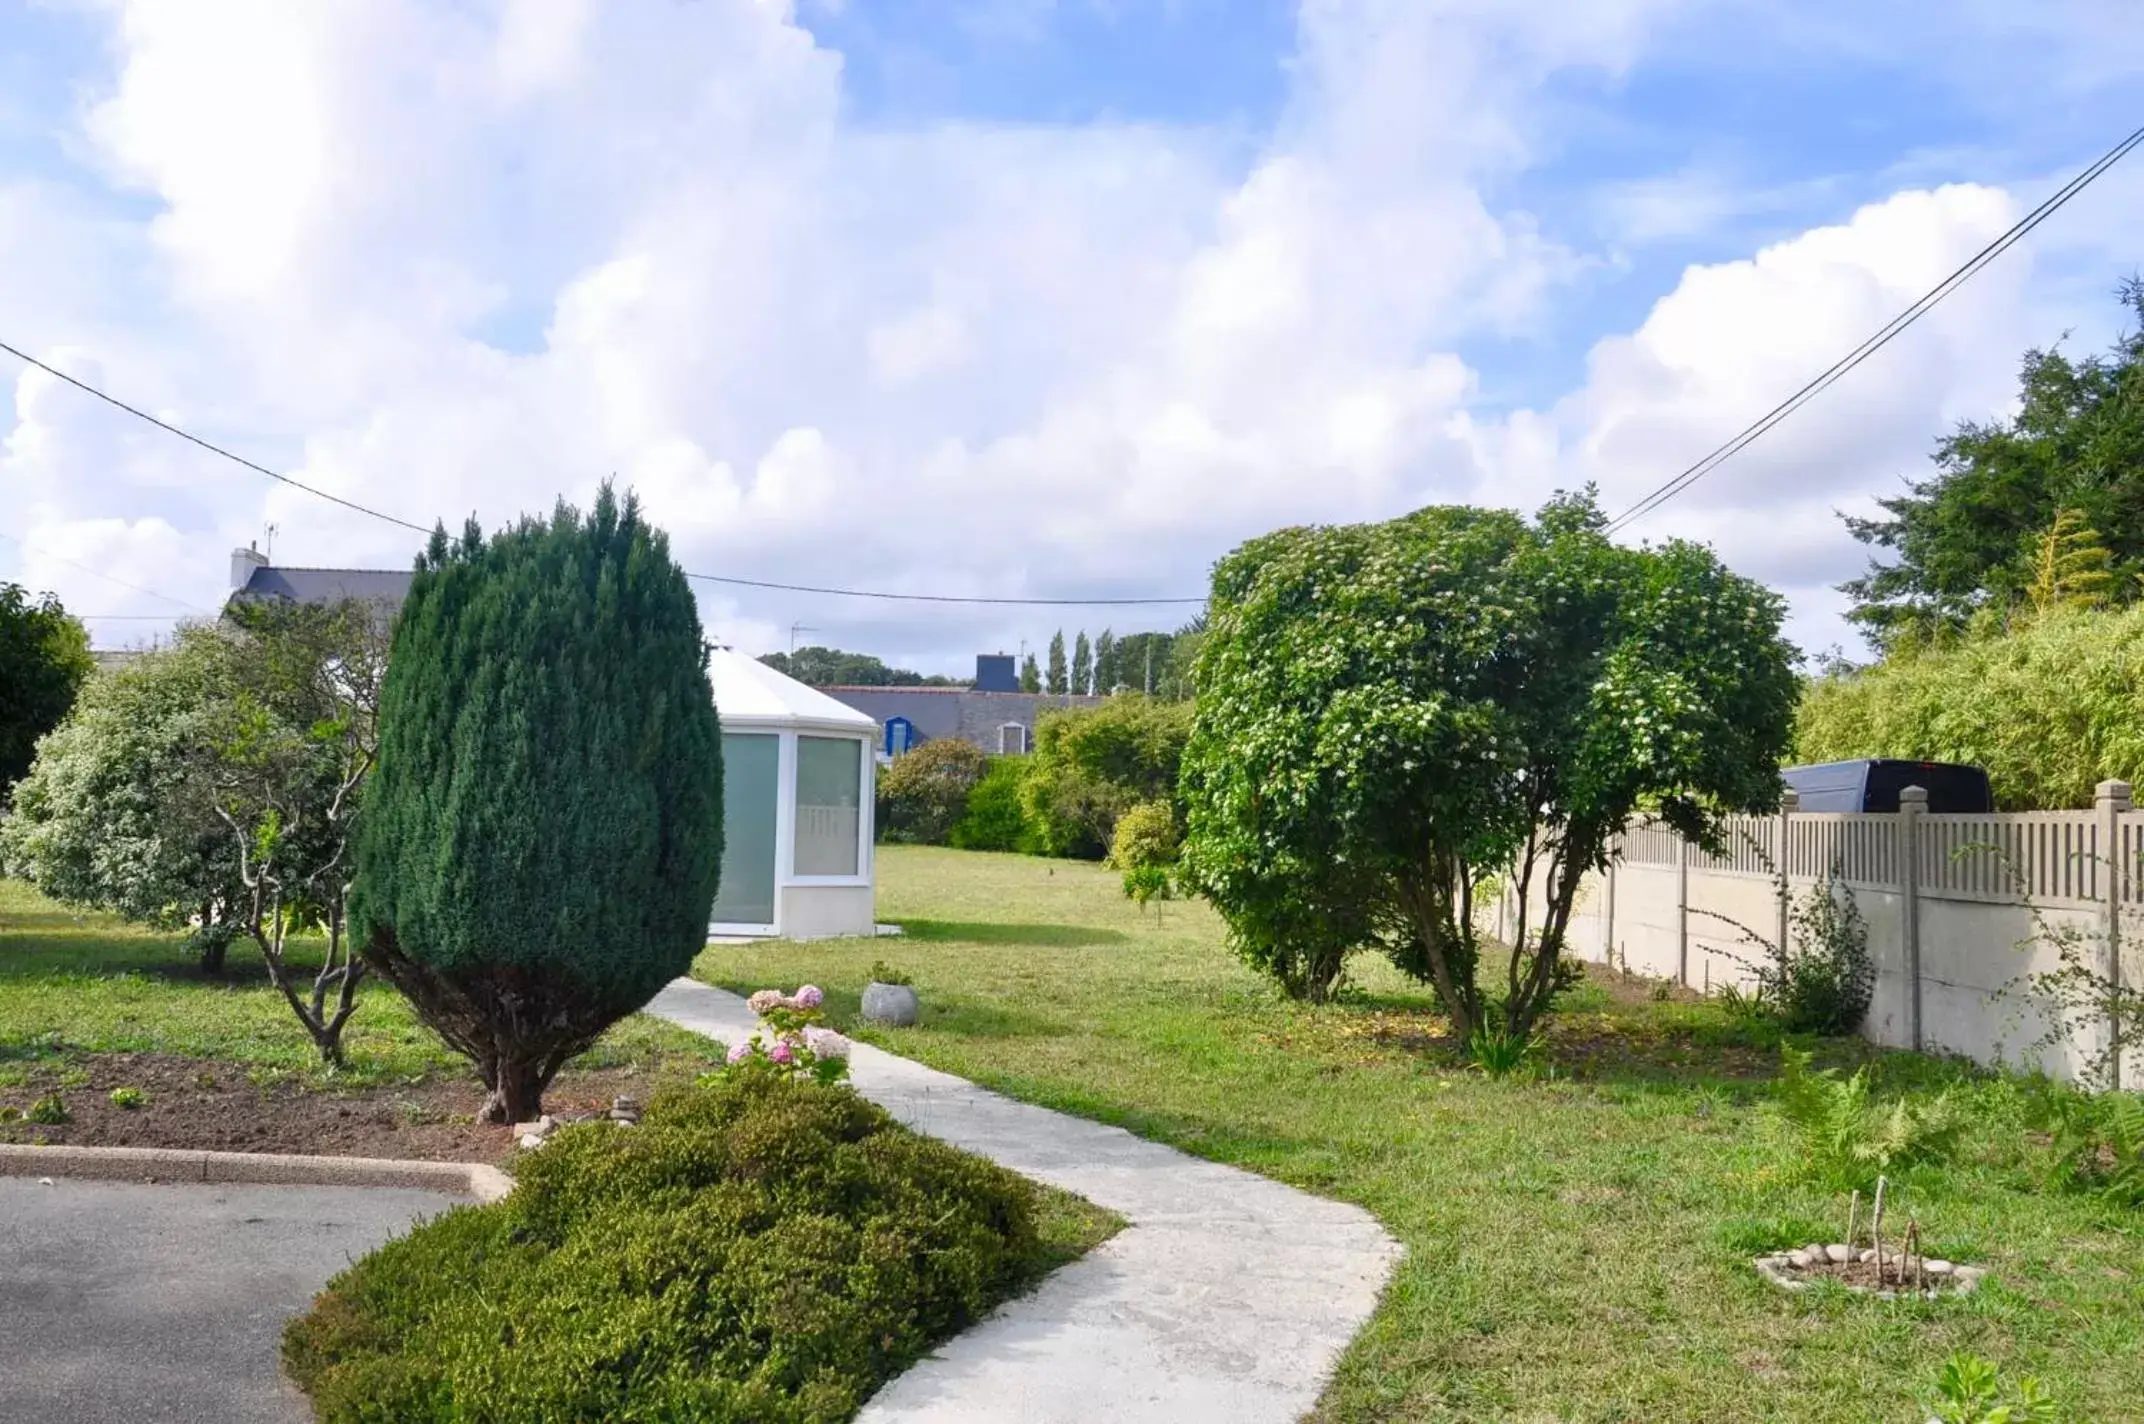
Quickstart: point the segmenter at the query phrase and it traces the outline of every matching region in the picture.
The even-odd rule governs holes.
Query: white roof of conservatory
[[[777,726],[803,726],[873,734],[879,724],[872,718],[752,658],[730,650],[718,648],[709,652],[709,671],[716,707],[724,725]]]

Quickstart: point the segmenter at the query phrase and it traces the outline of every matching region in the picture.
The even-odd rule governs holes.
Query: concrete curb
[[[0,1144],[0,1176],[40,1176],[136,1181],[151,1177],[160,1182],[408,1188],[453,1192],[487,1203],[503,1198],[512,1188],[512,1179],[499,1168],[482,1164],[279,1154],[260,1154],[151,1148]]]

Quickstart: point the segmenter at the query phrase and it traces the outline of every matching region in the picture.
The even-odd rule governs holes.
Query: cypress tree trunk
[[[504,1057],[495,1056],[478,1063],[480,1075],[490,1092],[480,1113],[480,1120],[488,1123],[515,1124],[533,1121],[543,1115],[543,1095],[554,1075],[541,1060],[518,1054]]]

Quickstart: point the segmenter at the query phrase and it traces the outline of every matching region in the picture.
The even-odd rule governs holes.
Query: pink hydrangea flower
[[[794,1003],[797,1008],[805,1010],[814,1010],[820,1007],[824,999],[823,991],[815,985],[806,984],[799,988],[794,997]]]
[[[752,1054],[752,1043],[748,1040],[740,1040],[728,1050],[726,1061],[733,1065],[741,1062]]]
[[[768,1056],[777,1064],[790,1065],[796,1061],[795,1051],[788,1038],[776,1041]]]
[[[846,1060],[850,1055],[851,1041],[837,1031],[813,1025],[804,1030],[805,1044],[816,1057]]]
[[[783,1006],[785,1002],[784,997],[777,989],[763,989],[751,995],[747,1002],[748,1008],[756,1015],[762,1016],[772,1009]]]

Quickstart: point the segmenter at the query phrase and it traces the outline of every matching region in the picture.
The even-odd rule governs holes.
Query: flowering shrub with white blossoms
[[[730,1047],[725,1071],[770,1071],[789,1076],[808,1077],[825,1084],[842,1080],[848,1071],[851,1042],[845,1036],[820,1024],[824,994],[818,987],[806,984],[790,995],[774,989],[763,989],[752,994],[746,1003],[765,1025],[762,1030]]]

